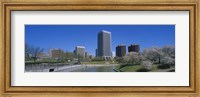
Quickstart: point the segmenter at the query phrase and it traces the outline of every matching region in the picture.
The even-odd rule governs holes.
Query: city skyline
[[[111,52],[115,52],[115,47],[120,44],[124,44],[128,46],[135,43],[140,45],[141,47],[141,51],[145,48],[151,47],[154,46],[158,46],[158,47],[166,45],[170,45],[174,46],[175,44],[175,26],[173,25],[25,25],[25,29],[26,33],[25,35],[26,43],[31,45],[40,47],[45,49],[45,52],[48,52],[49,49],[56,48],[60,48],[64,50],[64,51],[68,51],[73,52],[73,51],[75,47],[80,45],[85,47],[85,51],[90,53],[91,55],[95,55],[95,51],[97,48],[97,35],[99,31],[104,30],[108,31],[112,33],[112,41]]]

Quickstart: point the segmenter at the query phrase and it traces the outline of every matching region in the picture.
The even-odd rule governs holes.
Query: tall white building
[[[75,51],[77,58],[81,57],[85,58],[85,47],[83,46],[76,46]]]

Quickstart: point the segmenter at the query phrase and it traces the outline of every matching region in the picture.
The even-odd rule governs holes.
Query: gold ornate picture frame
[[[199,97],[200,90],[199,89],[199,81],[200,83],[199,76],[200,73],[199,68],[199,56],[198,58],[199,52],[199,35],[198,33],[200,29],[199,25],[200,15],[199,0],[195,0],[191,1],[191,0],[180,1],[176,0],[172,2],[172,1],[153,0],[147,2],[144,0],[141,1],[139,0],[134,1],[130,0],[125,1],[121,0],[114,1],[114,0],[107,1],[101,0],[96,0],[92,1],[88,0],[76,1],[60,1],[56,2],[49,0],[37,2],[33,0],[26,1],[20,0],[5,0],[0,4],[2,5],[1,9],[2,13],[1,24],[2,24],[1,28],[1,48],[0,46],[1,52],[0,76],[1,82],[0,86],[1,90],[1,96],[11,97],[20,96],[35,96],[42,97],[38,95],[42,95],[48,97],[53,95],[56,96],[98,96],[127,97],[131,96],[142,97],[157,97],[169,96],[182,97]],[[86,86],[82,87],[66,86],[61,87],[57,86],[56,87],[50,86],[38,86],[40,87],[28,86],[25,87],[21,86],[11,86],[11,25],[11,11],[32,11],[30,10],[39,11],[77,11],[75,10],[82,11],[189,11],[189,28],[190,36],[189,34],[190,41],[189,39],[190,45],[190,51],[189,82],[189,86],[119,86],[111,86],[107,87],[101,86],[86,87]]]

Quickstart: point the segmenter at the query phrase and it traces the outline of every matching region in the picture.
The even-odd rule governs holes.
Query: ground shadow
[[[144,69],[140,69],[136,71],[139,72],[147,72],[151,70]]]
[[[157,68],[162,69],[166,69],[171,67],[171,65],[167,64],[161,64],[160,66],[159,64]]]

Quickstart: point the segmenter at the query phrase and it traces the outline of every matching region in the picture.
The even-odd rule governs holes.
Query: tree
[[[124,55],[123,60],[127,62],[129,64],[139,64],[140,62],[140,58],[141,60],[140,55],[140,54],[136,52],[132,52],[128,53],[125,57]]]
[[[169,65],[170,66],[175,64],[175,59],[173,59],[173,58],[169,56],[166,56],[162,58],[162,64],[165,65]]]
[[[131,58],[127,55],[123,57],[123,60],[127,63],[128,63],[130,59]]]
[[[73,60],[74,58],[74,54],[75,53],[71,52],[66,51],[65,54],[65,58],[68,60]]]
[[[142,61],[141,63],[142,69],[147,70],[148,70],[148,71],[152,69],[152,62],[150,61]]]
[[[80,61],[84,61],[84,56],[79,54],[77,54],[77,59]]]
[[[144,58],[153,62],[154,62],[158,61],[156,62],[161,63],[161,59],[164,54],[165,53],[163,53],[161,48],[153,47],[155,48],[149,48],[144,50],[143,53]]]
[[[96,57],[91,60],[93,61],[106,61],[101,57]]]
[[[58,49],[59,55],[59,56],[57,60],[61,62],[65,62],[65,55],[64,51],[60,49],[59,51]]]
[[[124,63],[125,62],[123,58],[124,57],[115,57],[114,60],[119,63]]]
[[[39,47],[33,47],[33,45],[30,49],[30,52],[34,61],[34,63],[35,63],[38,57],[43,51],[43,49]]]
[[[26,61],[30,59],[30,57],[31,49],[29,45],[25,43],[25,59]]]
[[[163,51],[164,55],[172,58],[175,59],[175,47],[173,46],[164,46],[162,49],[162,53]]]

